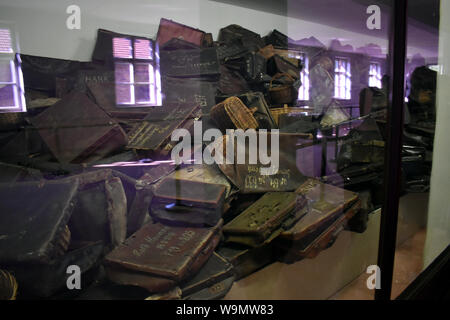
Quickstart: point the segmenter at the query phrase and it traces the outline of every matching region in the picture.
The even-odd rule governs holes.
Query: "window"
[[[335,58],[335,99],[351,100],[351,65],[349,59],[345,58]]]
[[[369,87],[376,87],[381,89],[382,87],[382,83],[381,79],[382,79],[381,71],[381,67],[379,63],[370,63],[369,72]]]
[[[300,75],[300,77],[302,85],[299,90],[298,100],[307,101],[309,100],[309,89],[310,85],[309,80],[309,61],[308,57],[304,54],[301,54],[300,60],[301,59],[302,60],[304,67]]]
[[[13,42],[12,33],[10,28],[0,27],[0,113],[13,112],[26,112],[26,106],[24,94],[23,78],[20,66],[20,55],[15,53]]]
[[[159,51],[156,45],[149,39],[129,37],[115,37],[113,40],[113,52],[115,67],[115,83],[116,101],[117,105],[128,106],[156,106],[162,104],[161,87],[161,80],[159,66]]]

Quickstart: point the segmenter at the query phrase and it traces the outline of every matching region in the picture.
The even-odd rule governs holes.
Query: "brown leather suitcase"
[[[161,155],[165,155],[169,154],[174,145],[170,141],[173,130],[187,126],[189,129],[193,125],[193,121],[199,119],[201,115],[201,107],[197,104],[169,103],[161,107],[154,107],[142,122],[135,125],[135,126],[128,135],[129,141],[127,148],[131,149],[142,150]]]
[[[305,255],[304,249],[319,238],[327,229],[343,216],[345,216],[349,219],[359,211],[360,207],[360,202],[356,193],[330,185],[325,184],[315,179],[310,179],[295,191],[297,193],[303,195],[307,202],[307,213],[291,228],[282,232],[275,242],[277,246],[285,251],[293,252],[300,251],[299,255]]]
[[[159,183],[155,190],[151,205],[150,213],[154,219],[169,224],[188,226],[212,226],[216,225],[223,215],[226,192],[226,187],[222,185],[213,183],[208,183],[190,180],[175,179],[168,177]]]
[[[332,245],[337,238],[340,232],[344,230],[349,220],[357,214],[361,207],[361,203],[358,199],[352,206],[330,223],[326,224],[319,228],[315,234],[309,237],[304,238],[303,241],[299,241],[291,246],[285,244],[281,244],[275,241],[275,244],[280,251],[279,260],[285,263],[294,263],[304,258],[315,258],[319,253]]]
[[[239,98],[235,97],[230,97],[216,105],[211,109],[210,114],[212,119],[220,129],[224,132],[228,129],[258,129],[258,123],[254,117],[252,113],[243,103]]]
[[[126,145],[126,135],[122,128],[101,109],[90,100],[85,94],[78,92],[72,92],[54,105],[30,120],[54,155],[60,162],[65,163],[72,162],[77,163],[85,161],[94,161],[102,158],[117,149]]]
[[[223,231],[227,242],[240,244],[252,247],[256,247],[269,242],[279,235],[283,230],[295,222],[306,213],[303,202],[296,193],[290,192],[268,192],[248,208],[230,222],[224,226]]]
[[[262,165],[258,160],[256,164],[243,163],[245,164],[237,164],[237,144],[235,140],[234,160],[234,164],[223,163],[218,165],[223,174],[238,188],[240,193],[258,193],[274,191],[293,191],[301,185],[306,179],[304,175],[299,170],[297,164],[297,153],[299,149],[305,148],[313,145],[312,136],[307,134],[289,134],[279,133],[279,160],[278,171],[270,175],[265,175],[261,174],[261,168],[268,168],[268,165]],[[223,136],[223,139],[217,141],[216,150],[225,150],[223,155],[226,160],[226,152],[234,152],[225,149],[226,141],[231,136]],[[271,133],[267,134],[267,144],[269,151],[271,147]],[[247,142],[245,147],[246,159],[249,159],[249,148]]]
[[[193,28],[174,21],[163,18],[161,18],[159,27],[157,35],[157,41],[160,47],[170,40],[174,38],[178,38],[192,43],[201,47],[206,37],[206,33],[198,29]]]
[[[219,241],[222,221],[215,226],[211,228],[186,228],[165,226],[158,223],[149,223],[145,225],[122,244],[107,255],[105,261],[105,265],[109,279],[117,284],[141,286],[151,292],[166,292],[182,281],[197,273],[213,253]]]
[[[18,263],[48,263],[65,252],[68,242],[67,225],[75,207],[78,181],[44,181],[24,182],[0,185],[2,200],[0,204],[0,235],[0,264],[4,265]]]
[[[219,63],[217,56],[216,49],[214,48],[203,48],[199,49],[178,50],[168,51],[161,51],[161,72],[162,76],[175,77],[193,78],[200,77],[207,77],[218,78],[220,74]]]

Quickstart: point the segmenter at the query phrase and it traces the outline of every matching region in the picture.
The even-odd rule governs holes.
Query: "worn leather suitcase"
[[[157,41],[160,47],[162,46],[170,40],[174,38],[181,39],[194,44],[200,47],[205,39],[206,33],[203,31],[178,23],[174,21],[163,18],[161,18],[159,27],[157,35]]]
[[[252,247],[257,247],[272,240],[286,228],[295,222],[306,213],[305,208],[306,203],[294,193],[284,192],[268,192],[233,220],[224,226],[223,231],[227,242],[240,244]]]
[[[221,221],[216,226],[209,228],[186,228],[165,226],[158,223],[149,223],[144,226],[121,245],[106,256],[105,263],[107,273],[110,280],[118,284],[139,286],[156,293],[168,291],[184,280],[197,273],[213,253],[220,237]]]
[[[219,77],[220,73],[218,60],[216,50],[215,48],[203,48],[201,49],[175,50],[173,51],[161,51],[161,73],[163,76],[192,78],[199,77]]]
[[[249,52],[244,55],[239,57],[226,59],[226,66],[231,69],[238,72],[249,82],[255,82],[262,81],[263,75],[267,73],[267,62],[265,58],[260,54],[256,52]]]
[[[102,241],[113,246],[117,246],[125,240],[127,227],[127,200],[121,179],[114,176],[112,170],[108,169],[102,170],[95,170],[61,179],[68,182],[78,181],[79,185],[76,197],[77,201],[73,209],[73,213],[68,224],[71,232],[72,242],[79,243]]]
[[[226,63],[228,60],[238,58],[243,56],[248,53],[249,53],[248,49],[244,47],[244,46],[237,43],[224,43],[220,44],[217,44],[216,49],[218,58],[221,64],[222,63]]]
[[[279,73],[283,73],[288,74],[294,79],[296,80],[300,79],[300,74],[303,68],[304,67],[300,64],[301,65],[296,65],[294,64],[277,54],[276,54],[268,60],[267,65],[267,71],[270,76],[274,76]]]
[[[241,129],[245,130],[250,129],[258,129],[258,123],[254,117],[252,113],[248,108],[239,98],[235,97],[230,97],[221,102],[213,107],[210,112],[210,115],[212,119],[220,129],[224,132],[228,129]]]
[[[331,223],[325,224],[318,229],[315,234],[311,234],[309,237],[305,237],[302,242],[299,240],[290,246],[290,245],[275,243],[280,251],[279,260],[285,263],[294,263],[304,258],[315,258],[319,253],[332,245],[337,238],[340,232],[344,230],[348,222],[360,209],[360,202],[359,200],[335,219],[332,220]]]
[[[169,154],[173,146],[170,141],[173,130],[192,125],[192,121],[200,119],[200,106],[196,104],[168,103],[161,107],[154,107],[143,121],[135,126],[128,135],[129,142],[127,147],[130,149],[143,150],[163,155]]]
[[[231,70],[224,65],[220,65],[220,70],[219,91],[224,95],[236,95],[245,93],[250,91],[250,88],[247,82],[240,73],[233,70]]]
[[[287,134],[281,133],[279,136],[279,156],[278,171],[274,170],[271,175],[265,175],[261,174],[261,168],[267,168],[270,172],[269,166],[263,164],[257,159],[257,164],[251,164],[247,162],[243,164],[237,164],[237,139],[235,139],[235,149],[232,151],[226,150],[227,140],[232,136],[223,136],[222,140],[216,142],[215,150],[225,150],[223,156],[225,160],[228,152],[234,152],[234,164],[229,164],[226,162],[218,165],[223,174],[238,188],[240,193],[260,193],[274,191],[293,191],[301,185],[306,179],[297,166],[297,154],[299,150],[313,145],[312,136],[305,134]],[[271,150],[271,133],[267,133],[267,149]],[[245,159],[249,159],[249,147],[247,142],[245,148]]]
[[[273,129],[278,128],[273,118],[268,105],[263,94],[260,92],[249,92],[235,96],[240,99],[253,113],[253,117],[257,120],[258,124],[258,128],[263,129]],[[228,98],[230,96],[217,96],[216,100],[218,103]]]
[[[314,241],[331,225],[350,209],[353,211],[345,217],[349,219],[359,211],[361,205],[357,194],[331,185],[326,185],[315,179],[309,179],[301,186],[296,191],[296,193],[304,196],[306,200],[307,213],[291,228],[282,232],[276,242],[278,247],[284,248],[287,250],[294,251],[301,247],[301,251]]]
[[[60,162],[65,163],[71,162],[94,161],[103,157],[115,150],[126,145],[126,134],[116,122],[112,119],[100,108],[91,101],[85,94],[78,92],[72,92],[57,103],[37,116],[31,119],[32,123],[46,143],[54,155]]]
[[[265,40],[266,45],[273,45],[274,47],[283,48],[287,49],[290,45],[292,46],[294,42],[294,40],[290,38],[286,35],[275,29],[274,30],[264,37],[264,42]]]
[[[265,46],[265,44],[260,35],[242,27],[236,24],[232,24],[219,30],[218,41],[220,43],[232,44],[235,43],[244,46],[247,50],[252,51],[257,51],[261,48]]]
[[[169,224],[187,226],[215,226],[221,218],[224,210],[224,205],[226,193],[226,187],[220,184],[206,183],[197,181],[176,179],[169,177],[162,181],[155,189],[150,212],[154,219]]]
[[[67,247],[67,225],[75,206],[77,188],[79,182],[75,181],[47,181],[25,182],[0,185],[2,200],[0,204],[0,234],[4,235],[0,239],[0,264],[4,265],[14,263],[45,263],[51,261],[56,257],[63,254]]]
[[[38,180],[43,179],[43,177],[40,171],[35,169],[20,166],[11,164],[5,163],[0,162],[0,183],[10,183],[24,181],[34,181]]]
[[[98,266],[103,255],[104,245],[100,242],[96,243],[90,243],[80,248],[66,252],[63,256],[58,257],[46,264],[36,265],[24,264],[11,266],[17,279],[21,285],[21,292],[26,292],[26,296],[33,297],[48,298],[62,291],[69,291],[67,288],[67,281],[68,275],[67,271],[69,266],[76,265],[80,268],[82,280],[86,273]],[[81,286],[88,285],[84,280]]]

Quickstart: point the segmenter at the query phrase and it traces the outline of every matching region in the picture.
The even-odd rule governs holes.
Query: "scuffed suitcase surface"
[[[306,179],[304,175],[299,170],[297,166],[297,150],[314,145],[310,135],[300,134],[279,134],[279,170],[271,175],[265,175],[261,174],[261,168],[269,168],[265,165],[262,165],[258,160],[256,164],[237,164],[236,142],[235,140],[234,160],[234,164],[223,163],[218,165],[220,169],[229,180],[239,189],[240,193],[258,193],[274,191],[293,191],[301,185]],[[224,159],[226,159],[226,153],[230,152],[226,147],[227,144],[226,140],[231,136],[223,136],[222,140],[217,141],[216,150],[224,150]],[[271,147],[271,133],[267,134],[267,144],[269,150]],[[245,146],[246,158],[244,159],[249,159],[249,148],[247,142]]]
[[[218,223],[222,216],[226,192],[225,186],[219,184],[207,183],[195,181],[166,178],[159,184],[155,190],[151,206],[151,214],[155,219],[166,223],[189,226],[200,226],[205,225],[212,226]]]
[[[100,242],[87,245],[81,248],[69,251],[62,256],[56,258],[47,264],[37,265],[22,264],[11,267],[21,285],[21,291],[25,291],[27,295],[32,295],[46,298],[52,296],[61,290],[65,291],[68,290],[66,286],[68,275],[67,271],[69,266],[76,265],[80,268],[82,278],[85,272],[87,272],[98,264],[103,253],[104,245]]]
[[[344,230],[349,220],[357,214],[361,207],[361,203],[358,199],[354,204],[343,213],[331,221],[322,225],[312,234],[305,238],[294,243],[290,247],[285,244],[280,244],[276,242],[274,243],[280,250],[279,260],[286,263],[294,263],[304,258],[315,258],[319,253],[332,245],[337,238],[340,232]]]
[[[198,270],[212,253],[209,249],[214,250],[217,244],[217,237],[220,233],[221,223],[212,228],[186,228],[165,226],[158,223],[154,224],[148,223],[128,239],[120,246],[107,255],[105,262],[107,266],[113,268],[115,267],[137,272],[154,277],[160,277],[176,281],[182,280],[190,274],[196,268]],[[209,255],[204,260],[204,252],[209,252]]]
[[[188,300],[204,300],[221,299],[229,291],[234,280],[233,268],[232,264],[215,252],[208,260],[198,273],[191,279],[180,286],[182,294],[182,298]],[[228,283],[231,278],[231,285]]]
[[[219,30],[218,41],[220,43],[232,44],[235,43],[244,46],[247,50],[252,51],[257,51],[261,48],[265,46],[265,44],[260,35],[247,29],[235,24],[233,24],[223,28]]]
[[[37,263],[42,263],[50,261],[59,254],[59,242],[73,211],[75,198],[78,185],[78,181],[65,182],[42,181],[38,182],[26,182],[11,184],[0,184],[2,199],[0,206],[0,238],[0,263],[32,262]]]
[[[133,149],[153,151],[161,151],[162,154],[168,154],[172,147],[169,143],[173,130],[181,127],[190,119],[196,119],[195,115],[198,111],[200,107],[196,104],[190,104],[170,103],[165,105],[162,107],[156,107],[150,111],[146,118],[139,124],[137,124],[129,134],[129,142],[127,147]]]
[[[24,181],[36,181],[44,178],[43,177],[39,170],[19,166],[0,162],[0,183],[8,183]]]
[[[261,245],[279,234],[284,228],[283,223],[290,218],[294,218],[297,214],[304,215],[301,212],[303,205],[297,205],[299,201],[297,194],[290,192],[268,192],[233,220],[224,226],[223,231],[226,237],[226,242],[236,243],[253,247]]]
[[[163,76],[178,77],[194,77],[207,76],[211,77],[220,75],[219,64],[215,48],[204,48],[202,49],[176,50],[172,51],[161,51],[161,73]]]
[[[99,159],[118,148],[126,144],[126,136],[121,127],[110,118],[105,112],[92,102],[85,94],[78,92],[72,92],[57,103],[37,116],[31,119],[32,124],[39,132],[56,158],[61,162],[65,163],[70,162],[79,162],[88,159],[92,161]]]
[[[182,24],[178,23],[174,21],[162,18],[160,21],[160,23],[157,35],[157,41],[160,47],[173,38],[178,38],[194,44],[201,47],[205,36],[205,32]]]

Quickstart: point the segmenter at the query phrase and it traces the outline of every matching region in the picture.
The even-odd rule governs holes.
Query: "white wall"
[[[430,201],[428,213],[427,233],[424,256],[424,267],[427,267],[450,243],[450,146],[450,141],[449,137],[450,127],[450,26],[450,1],[441,1],[441,18],[439,52],[439,62],[443,67],[442,74],[438,75],[437,100],[437,118],[433,158],[433,164],[431,180]]]
[[[326,45],[334,38],[340,39],[343,44],[351,44],[355,48],[371,43],[379,44],[387,53],[388,41],[384,39],[347,31],[320,24],[288,18],[282,16],[221,3],[207,0],[51,0],[0,0],[0,20],[9,20],[15,22],[20,41],[21,53],[59,58],[89,61],[95,42],[97,28],[103,28],[118,32],[151,37],[155,37],[157,31],[160,17],[165,17],[213,33],[215,39],[220,28],[233,23],[239,24],[263,35],[275,28],[295,39],[299,39],[312,36],[317,38]],[[80,5],[81,11],[81,30],[67,30],[66,25],[66,7],[72,4]],[[408,53],[413,54],[419,51],[424,52],[425,48],[411,48]]]

